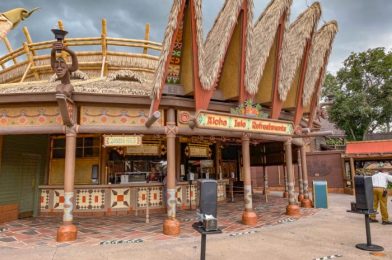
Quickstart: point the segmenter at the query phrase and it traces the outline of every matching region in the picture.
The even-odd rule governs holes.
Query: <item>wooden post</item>
[[[304,198],[301,202],[301,207],[307,208],[311,208],[312,206],[312,202],[309,196],[308,185],[308,174],[307,170],[306,153],[306,148],[304,144],[300,149],[301,157],[301,163],[303,175],[303,184],[304,194]]]
[[[245,208],[243,212],[242,219],[243,224],[248,225],[256,225],[257,223],[257,216],[255,212],[253,211],[252,198],[251,174],[250,171],[250,154],[249,147],[250,139],[248,134],[244,134],[242,138],[242,152],[243,160],[244,182],[244,194]]]
[[[21,82],[23,82],[28,73],[31,68],[31,66],[35,65],[34,60],[35,55],[36,57],[36,53],[35,51],[30,49],[29,44],[31,44],[33,43],[27,27],[23,27],[23,31],[25,35],[26,39],[27,42],[26,42],[23,44],[25,53],[27,57],[29,62],[31,65],[27,67],[27,68],[24,74],[24,77],[22,77]],[[36,80],[41,80],[37,71],[33,71],[34,76]]]
[[[298,182],[299,190],[298,201],[301,202],[304,198],[303,192],[304,194],[303,187],[303,175],[301,163],[301,153],[299,148],[297,151],[298,164],[297,162],[298,170]]]
[[[351,179],[352,193],[354,196],[355,192],[355,186],[354,179],[356,172],[355,174],[355,169],[354,158],[352,157],[350,157],[350,165]]]
[[[287,168],[284,164],[282,167],[283,168],[284,180],[284,191],[282,196],[284,197],[282,198],[288,198],[288,183],[287,172]]]
[[[107,23],[106,19],[102,19],[102,27],[101,36],[102,54],[102,61],[101,72],[100,76],[101,78],[107,75],[107,68],[106,64],[107,54]]]
[[[149,41],[150,35],[150,24],[148,23],[146,23],[145,28],[145,41]],[[146,47],[148,46],[144,47],[143,52],[145,54],[149,53],[148,52],[148,47]]]
[[[13,52],[12,46],[11,45],[7,37],[4,37],[3,39],[6,47],[9,53]],[[12,59],[14,64],[17,64],[17,62],[16,58],[14,58]]]
[[[57,242],[63,242],[72,241],[76,240],[77,236],[77,227],[73,223],[74,194],[74,187],[75,165],[76,141],[76,127],[66,127],[66,149],[65,160],[64,183],[64,205],[63,224],[59,228],[57,232]]]
[[[289,204],[286,209],[286,214],[290,216],[299,216],[300,214],[299,206],[297,205],[295,200],[294,185],[294,174],[292,164],[292,144],[291,139],[285,142],[285,152],[287,176],[288,184],[288,198]]]
[[[167,194],[166,198],[167,212],[167,217],[163,224],[163,233],[166,235],[179,235],[180,231],[180,222],[176,218],[176,173],[175,171],[176,167],[175,163],[176,159],[175,147],[176,143],[176,135],[178,131],[178,127],[176,126],[175,113],[174,109],[170,108],[167,112],[167,123],[166,127],[167,145]]]

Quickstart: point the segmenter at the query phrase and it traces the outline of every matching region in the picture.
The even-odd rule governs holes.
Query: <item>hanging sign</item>
[[[111,135],[109,136],[104,136],[103,146],[105,147],[124,146],[138,146],[142,145],[142,136],[132,135]]]
[[[253,118],[242,116],[214,112],[200,111],[196,117],[196,123],[197,127],[202,128],[222,130],[227,130],[245,132],[263,133],[268,134],[288,135],[292,135],[294,131],[293,124],[289,122],[277,120],[273,120]]]
[[[161,145],[157,144],[144,144],[139,146],[127,147],[125,153],[125,154],[130,155],[144,155],[157,156],[161,155]]]

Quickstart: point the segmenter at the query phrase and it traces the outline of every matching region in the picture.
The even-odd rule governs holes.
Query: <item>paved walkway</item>
[[[177,217],[181,223],[181,232],[180,236],[176,237],[167,236],[162,234],[162,224],[166,214],[161,213],[151,214],[149,224],[145,224],[145,216],[122,216],[100,217],[94,218],[90,217],[76,218],[75,223],[78,227],[78,237],[77,241],[68,243],[57,243],[55,240],[57,229],[61,223],[61,217],[44,217],[19,220],[0,225],[0,249],[9,248],[32,248],[80,246],[106,245],[111,244],[129,244],[161,240],[176,240],[201,236],[191,226],[196,220],[196,215],[195,210],[178,210]],[[253,229],[268,226],[276,225],[297,220],[285,215],[285,209],[287,205],[287,199],[280,198],[280,193],[268,197],[268,203],[264,203],[264,196],[256,194],[254,198],[254,204],[255,210],[258,216],[258,222],[256,226],[251,228],[240,223],[244,204],[241,196],[237,196],[234,203],[223,203],[218,205],[218,225],[225,234],[240,235]],[[316,209],[302,209],[302,217],[312,215],[319,210]]]

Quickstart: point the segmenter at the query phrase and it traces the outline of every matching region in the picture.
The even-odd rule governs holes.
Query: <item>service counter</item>
[[[144,211],[149,203],[149,209],[153,211],[165,210],[165,206],[163,194],[164,187],[162,183],[158,182],[140,182],[138,183],[98,185],[75,185],[75,196],[74,211],[75,215],[114,215],[127,214],[133,212]],[[39,186],[40,192],[40,211],[41,215],[49,215],[62,214],[64,205],[64,193],[63,186],[57,185],[55,186],[52,185],[48,186]],[[196,202],[197,190],[196,185],[191,185],[187,182],[178,182],[176,189],[177,206],[184,209],[189,207],[190,204],[194,206]],[[226,201],[226,186],[229,180],[218,180],[218,202],[222,201]],[[195,180],[192,184],[196,184]]]

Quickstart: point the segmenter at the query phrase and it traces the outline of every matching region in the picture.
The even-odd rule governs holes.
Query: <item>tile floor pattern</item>
[[[0,248],[24,248],[47,247],[58,247],[79,245],[98,245],[104,241],[123,240],[149,241],[156,240],[179,239],[200,236],[200,234],[191,227],[195,221],[196,215],[195,210],[181,210],[177,209],[177,217],[181,224],[181,234],[177,237],[166,236],[162,234],[162,225],[166,215],[163,213],[150,214],[150,224],[145,224],[145,215],[139,216],[132,215],[124,216],[96,217],[76,217],[74,224],[78,226],[78,238],[76,241],[67,243],[57,243],[55,240],[57,229],[61,223],[61,217],[43,217],[23,219],[2,224],[0,224]],[[253,205],[258,216],[258,222],[255,227],[251,227],[241,224],[241,218],[244,205],[242,196],[237,196],[234,203],[227,202],[218,204],[218,225],[225,234],[230,234],[247,231],[267,225],[275,225],[285,223],[289,218],[285,213],[285,209],[287,205],[287,199],[274,196],[268,196],[268,203],[264,203],[264,198],[257,194],[253,196]],[[301,209],[302,218],[316,213],[319,209]]]

